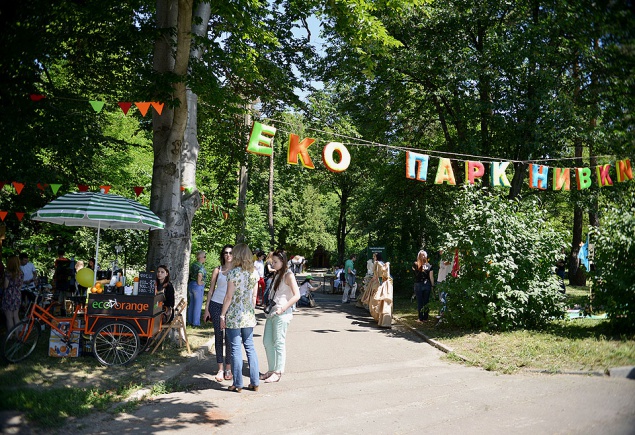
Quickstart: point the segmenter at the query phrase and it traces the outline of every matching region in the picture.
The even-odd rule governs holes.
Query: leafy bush
[[[445,234],[444,251],[449,255],[459,248],[460,270],[457,278],[450,277],[441,287],[448,293],[446,320],[456,326],[502,330],[518,328],[533,328],[543,325],[551,319],[562,317],[564,310],[564,297],[559,291],[560,283],[554,272],[554,265],[563,240],[561,236],[546,224],[547,214],[537,199],[510,200],[493,194],[488,190],[466,187],[462,196],[458,197],[450,231]]]
[[[631,198],[628,202],[613,206],[604,211],[601,222],[601,226],[595,233],[595,263],[596,264],[593,307],[601,306],[606,311],[612,325],[622,331],[635,331],[635,199]]]

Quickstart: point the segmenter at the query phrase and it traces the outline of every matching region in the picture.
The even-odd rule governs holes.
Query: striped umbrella
[[[100,232],[101,228],[148,230],[163,229],[165,225],[151,210],[135,201],[117,195],[92,192],[77,192],[64,195],[55,199],[41,209],[31,215],[30,219],[69,226],[81,226],[97,228],[97,238],[95,258],[98,262]]]

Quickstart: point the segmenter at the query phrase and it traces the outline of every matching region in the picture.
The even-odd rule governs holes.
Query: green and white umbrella
[[[55,199],[41,209],[31,215],[32,220],[42,221],[69,226],[80,226],[97,228],[97,238],[95,256],[97,262],[98,258],[100,233],[101,228],[148,230],[163,229],[165,225],[151,210],[135,201],[117,195],[92,192],[77,192],[64,195]]]

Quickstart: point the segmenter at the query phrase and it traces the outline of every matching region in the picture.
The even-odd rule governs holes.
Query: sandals
[[[233,378],[233,376],[231,370],[226,370],[224,374],[224,379],[227,380],[232,380]]]
[[[259,375],[259,379],[261,380],[265,380],[269,377],[274,373],[273,371],[269,371],[265,373],[260,373]]]
[[[264,380],[265,383],[271,383],[278,382],[281,378],[281,373],[279,372],[273,372],[269,377]]]
[[[216,375],[215,378],[216,381],[218,382],[222,382],[224,379],[224,374],[223,370],[219,370]]]

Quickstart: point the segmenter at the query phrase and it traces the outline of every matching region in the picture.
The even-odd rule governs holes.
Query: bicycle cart
[[[27,318],[13,327],[8,333],[3,343],[3,355],[9,362],[18,362],[28,357],[36,347],[44,324],[48,325],[67,347],[71,346],[74,338],[73,333],[78,332],[90,338],[94,355],[100,363],[108,366],[129,364],[161,329],[164,294],[130,296],[114,294],[90,294],[86,304],[77,304],[72,317],[56,317],[53,313],[53,306],[43,307],[37,303],[33,304]]]

